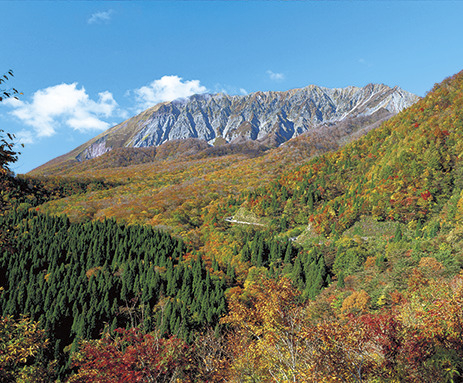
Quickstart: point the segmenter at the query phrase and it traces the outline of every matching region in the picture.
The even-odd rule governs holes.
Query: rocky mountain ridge
[[[297,136],[322,126],[326,127],[337,123],[356,120],[371,116],[382,121],[392,116],[417,101],[419,97],[397,87],[391,87],[381,84],[370,84],[364,87],[328,88],[313,85],[282,92],[257,92],[242,96],[232,96],[224,94],[210,94],[194,95],[188,98],[161,103],[113,127],[59,159],[83,161],[97,157],[111,150],[122,147],[132,147],[136,148],[158,146],[166,142],[178,139],[195,138],[205,140],[211,145],[219,145],[254,140],[269,147],[275,147]]]

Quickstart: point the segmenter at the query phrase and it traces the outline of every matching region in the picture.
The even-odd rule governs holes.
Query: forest
[[[152,151],[123,150],[88,161],[14,177],[8,168],[18,157],[12,138],[2,132],[0,186],[0,382],[459,382],[463,376],[463,71],[437,84],[423,99],[358,139],[341,143],[341,131],[301,136],[276,150],[250,146],[206,150],[190,140]],[[176,156],[180,146],[191,154]]]

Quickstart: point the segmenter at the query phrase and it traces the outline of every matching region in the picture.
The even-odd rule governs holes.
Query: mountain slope
[[[202,140],[191,139],[171,141],[158,148],[122,148],[69,168],[64,174],[93,176],[120,182],[106,184],[39,207],[39,211],[83,214],[95,220],[113,216],[129,222],[144,222],[192,230],[188,233],[176,231],[187,244],[162,234],[164,239],[156,244],[153,228],[106,221],[75,224],[65,218],[41,215],[24,203],[19,212],[0,217],[21,251],[13,256],[6,250],[0,260],[0,274],[7,277],[0,303],[5,313],[23,313],[43,320],[53,337],[55,326],[71,329],[60,342],[56,337],[54,357],[60,355],[64,367],[72,337],[95,337],[112,317],[111,328],[125,324],[140,312],[144,328],[185,335],[197,345],[213,346],[211,354],[196,346],[185,357],[187,363],[207,357],[220,362],[213,371],[223,375],[200,375],[194,370],[197,381],[243,380],[275,381],[276,370],[284,380],[289,376],[301,381],[357,381],[360,373],[364,381],[437,382],[458,381],[463,372],[463,329],[461,322],[463,299],[463,72],[441,82],[422,100],[358,140],[341,145],[366,130],[353,122],[319,127],[261,155],[233,153],[234,145],[209,149]],[[296,230],[313,228],[323,235],[295,240]],[[189,330],[201,332],[207,323],[216,344]],[[338,147],[306,163],[305,157]],[[298,351],[299,365],[288,360],[294,350]],[[221,337],[220,324],[227,325],[227,336]],[[77,353],[76,361],[86,359]]]
[[[333,89],[313,86],[281,92],[258,92],[243,96],[230,96],[223,94],[207,95],[195,95],[188,98],[159,104],[126,121],[113,127],[67,154],[57,158],[39,169],[43,170],[67,161],[82,161],[95,158],[109,151],[123,147],[145,147],[158,146],[173,139],[198,138],[215,145],[255,140],[269,147],[275,147],[288,140],[315,128],[343,122],[358,124],[360,120],[371,117],[377,121],[386,119],[417,101],[418,97],[397,87],[391,88],[385,85],[370,84],[362,88],[352,87]]]
[[[67,213],[72,220],[81,220],[90,217],[99,219],[113,217],[132,223],[147,223],[169,228],[177,232],[198,234],[204,222],[208,220],[208,213],[217,211],[215,206],[231,199],[234,206],[242,202],[240,195],[264,186],[284,174],[293,170],[315,156],[334,150],[379,125],[382,120],[387,118],[388,112],[382,110],[375,116],[358,117],[355,121],[345,121],[335,124],[323,124],[273,149],[269,149],[255,140],[218,146],[209,146],[205,141],[193,138],[169,141],[158,147],[144,148],[119,148],[87,161],[68,161],[34,171],[35,176],[52,176],[51,183],[66,183],[68,178],[101,180],[115,186],[105,190],[91,190],[87,193],[77,194],[49,202],[41,207],[42,211],[54,214]]]
[[[275,218],[284,217],[290,226],[309,224],[320,233],[341,232],[349,227],[362,215],[371,215],[378,220],[392,220],[406,222],[423,222],[442,211],[446,218],[452,220],[462,215],[463,200],[461,193],[463,185],[463,71],[439,84],[423,99],[360,139],[334,152],[326,154],[285,175],[267,189],[249,196],[247,206],[257,215]],[[277,202],[270,204],[269,199]]]

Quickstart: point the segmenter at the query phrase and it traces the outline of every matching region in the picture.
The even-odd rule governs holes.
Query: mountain
[[[462,143],[463,125],[463,71],[437,84],[424,98],[359,139],[351,142],[338,150],[327,153],[285,174],[276,182],[257,193],[250,194],[245,207],[258,216],[276,220],[285,219],[284,226],[293,227],[309,225],[312,231],[326,236],[347,230],[363,216],[370,216],[376,220],[409,223],[414,227],[432,218],[437,219],[433,223],[438,227],[461,220],[463,203],[463,147]],[[275,201],[270,205],[269,200]]]
[[[257,92],[244,96],[231,96],[223,94],[215,94],[195,95],[188,98],[159,104],[113,127],[67,154],[51,161],[46,167],[69,161],[82,161],[94,158],[117,148],[130,147],[138,148],[158,146],[166,142],[178,139],[198,138],[213,146],[255,140],[267,147],[275,147],[297,136],[320,127],[331,126],[338,123],[356,124],[368,117],[368,126],[377,121],[384,121],[417,101],[420,98],[397,87],[391,88],[385,85],[370,84],[364,87],[351,87],[331,89],[312,85],[308,87],[281,92]]]
[[[95,366],[114,366],[119,372],[134,367],[132,345],[126,346],[129,366],[99,362],[125,340],[110,336],[84,344],[81,340],[99,338],[102,329],[131,326],[135,318],[154,334],[176,334],[195,347],[177,347],[173,336],[164,343],[181,351],[160,353],[175,356],[193,376],[183,381],[273,380],[320,381],[363,381],[434,382],[460,381],[463,373],[463,273],[463,71],[435,86],[425,97],[380,125],[373,115],[321,125],[261,154],[259,143],[251,140],[213,147],[200,138],[176,139],[151,148],[118,147],[94,159],[62,165],[57,177],[23,177],[30,195],[3,192],[1,197],[17,208],[0,216],[0,222],[10,249],[0,252],[0,305],[5,316],[24,314],[43,325],[50,336],[51,349],[44,356],[56,359],[62,375],[75,373],[65,369],[71,354],[78,372],[69,381],[95,381]],[[142,352],[153,350],[133,328],[130,333]],[[297,350],[299,364],[288,359]],[[201,364],[204,360],[216,362],[213,368]],[[36,197],[43,188],[48,195]],[[147,339],[161,339],[147,334]]]

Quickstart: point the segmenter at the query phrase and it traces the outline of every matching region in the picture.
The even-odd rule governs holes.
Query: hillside
[[[460,382],[463,370],[462,358],[463,260],[463,187],[462,179],[463,91],[463,71],[438,84],[421,100],[358,140],[312,160],[293,171],[285,173],[276,181],[248,193],[239,210],[247,210],[254,221],[266,222],[274,233],[285,233],[308,252],[298,255],[292,268],[254,245],[244,245],[239,255],[250,268],[244,285],[229,294],[229,314],[221,320],[235,329],[228,342],[233,345],[232,375],[271,381],[276,376],[294,381],[403,382]],[[258,278],[259,273],[265,273],[266,278]]]
[[[361,120],[324,125],[271,149],[253,141],[211,148],[199,139],[173,140],[155,148],[122,148],[86,161],[55,165],[53,177],[23,178],[30,196],[21,199],[14,193],[8,202],[19,209],[5,212],[0,218],[7,230],[0,262],[3,292],[0,296],[1,309],[24,326],[32,324],[19,316],[25,312],[52,335],[46,356],[37,354],[36,367],[42,374],[53,374],[53,358],[59,361],[56,375],[71,382],[132,380],[155,375],[167,380],[193,381],[396,382],[460,382],[463,375],[463,172],[463,71],[435,85],[426,97],[378,126],[365,115]],[[33,200],[34,190],[44,191],[56,190]],[[27,364],[18,363],[24,373],[32,364],[33,352]],[[42,342],[39,331],[34,345]]]
[[[216,146],[231,143],[241,143],[248,140],[257,141],[265,147],[276,147],[292,138],[317,128],[342,122],[358,125],[368,116],[370,123],[386,119],[417,101],[418,97],[397,87],[391,88],[385,85],[370,84],[362,88],[352,87],[333,89],[313,86],[281,92],[258,92],[243,96],[229,96],[224,94],[206,95],[195,95],[188,98],[159,104],[113,127],[67,154],[57,158],[31,172],[31,174],[50,173],[59,164],[91,159],[118,148],[128,148],[155,147],[169,141],[190,138],[196,138]]]
[[[206,212],[215,211],[218,205],[233,202],[234,209],[238,208],[244,192],[253,190],[273,180],[313,157],[338,148],[380,124],[374,116],[359,118],[356,123],[346,122],[320,127],[291,140],[277,148],[270,149],[254,141],[211,147],[199,139],[172,140],[156,148],[127,148],[114,150],[94,159],[59,165],[52,170],[53,178],[70,179],[91,178],[115,185],[114,187],[68,196],[64,199],[56,199],[41,206],[40,211],[55,214],[67,213],[72,220],[116,218],[128,223],[149,223],[198,240],[204,236],[203,225],[208,218]]]
[[[462,99],[461,90],[463,73],[460,73],[436,86],[425,98],[391,119],[364,137],[345,146],[339,150],[315,159],[279,179],[277,183],[249,198],[248,203],[256,213],[266,216],[279,216],[290,205],[296,211],[302,211],[305,218],[301,223],[311,222],[319,233],[341,232],[349,227],[362,215],[369,214],[379,220],[392,220],[406,222],[424,221],[441,210],[450,200],[457,205],[452,208],[455,215],[462,184],[461,180],[462,154]],[[272,211],[267,202],[271,198],[279,200]],[[287,217],[295,224],[294,217]]]

